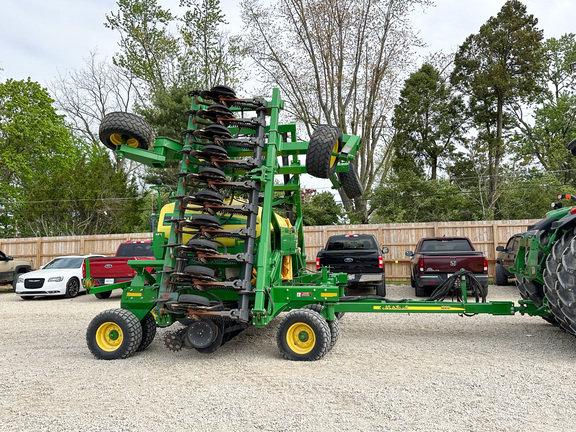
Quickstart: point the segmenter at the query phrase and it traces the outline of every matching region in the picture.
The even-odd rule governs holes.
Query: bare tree
[[[246,46],[253,60],[262,72],[264,83],[280,88],[295,118],[304,124],[308,135],[320,122],[339,126],[344,132],[362,136],[362,146],[356,161],[361,182],[366,190],[379,183],[390,167],[390,140],[392,133],[389,121],[399,91],[403,83],[403,74],[410,63],[412,49],[420,44],[408,19],[415,5],[429,5],[429,0],[278,0],[273,6],[265,7],[256,0],[244,0],[242,4]],[[368,215],[365,200],[357,199],[353,204],[341,189],[340,193],[347,209],[362,213],[364,221]]]

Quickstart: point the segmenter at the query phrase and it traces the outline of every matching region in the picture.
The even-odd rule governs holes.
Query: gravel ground
[[[174,353],[163,347],[161,328],[149,349],[124,360],[108,361],[94,359],[86,347],[85,334],[88,323],[100,311],[119,306],[119,291],[106,301],[85,295],[72,299],[54,298],[25,301],[9,291],[0,293],[0,431],[337,431],[572,431],[576,410],[575,379],[576,339],[535,316],[473,316],[406,314],[348,314],[340,321],[341,337],[332,351],[318,362],[292,362],[282,359],[274,341],[279,318],[264,329],[251,328],[213,354],[207,356],[190,349]],[[490,300],[517,300],[516,288],[490,286]],[[388,286],[389,298],[410,296],[409,286]]]

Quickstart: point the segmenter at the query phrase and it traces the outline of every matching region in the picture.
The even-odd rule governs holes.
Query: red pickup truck
[[[83,279],[87,277],[86,261],[88,261],[89,274],[93,281],[95,286],[107,285],[132,280],[137,272],[127,265],[128,260],[150,260],[154,258],[151,248],[151,241],[131,241],[121,243],[118,248],[115,257],[90,258],[86,260],[82,268],[83,274]],[[104,299],[110,297],[112,290],[94,294],[98,299]]]
[[[471,241],[466,237],[432,237],[420,239],[416,246],[415,250],[406,252],[411,259],[411,284],[415,291],[416,296],[422,297],[427,295],[446,280],[454,273],[462,269],[472,272],[474,277],[478,280],[486,292],[488,284],[488,271],[487,260],[482,251],[476,251]]]

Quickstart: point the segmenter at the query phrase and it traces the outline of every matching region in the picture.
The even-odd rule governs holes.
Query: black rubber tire
[[[222,327],[216,323],[215,324],[216,328],[218,332],[213,342],[209,345],[203,348],[195,348],[197,352],[204,354],[210,354],[215,352],[224,342],[224,331]]]
[[[562,256],[567,247],[570,245],[571,241],[575,234],[574,229],[564,233],[553,245],[551,251],[546,260],[545,267],[543,274],[544,282],[544,293],[548,301],[548,306],[553,314],[556,322],[561,328],[568,331],[569,327],[566,317],[562,309],[558,294],[558,275],[559,269],[562,265]]]
[[[95,297],[99,299],[106,299],[110,297],[112,293],[112,291],[104,291],[106,292],[95,293]]]
[[[155,338],[157,327],[155,318],[149,311],[141,321],[142,333],[142,338],[139,346],[136,351],[143,351],[147,349]]]
[[[125,145],[144,149],[148,149],[154,138],[154,134],[151,126],[142,118],[134,114],[123,112],[112,112],[105,115],[100,125],[99,132],[99,139],[104,145],[112,150],[116,150],[121,141],[125,141]]]
[[[90,323],[87,329],[86,338],[89,349],[96,358],[107,360],[111,360],[125,358],[133,354],[139,348],[142,338],[142,325],[136,316],[131,312],[127,310],[118,308],[104,311],[97,315]]]
[[[318,312],[308,309],[296,309],[291,311],[283,318],[278,327],[277,336],[277,345],[282,355],[286,359],[296,361],[313,361],[321,359],[328,351],[331,341],[331,333],[330,328],[327,322]],[[298,330],[298,334],[294,333]]]
[[[77,277],[73,277],[67,282],[66,287],[66,291],[64,295],[67,298],[72,298],[77,297],[80,291],[80,282]]]
[[[565,330],[572,334],[576,335],[576,238],[572,234],[569,246],[564,251],[561,258],[561,265],[557,267],[558,281],[556,286],[560,308],[564,316],[566,326]]]
[[[422,287],[418,287],[415,282],[414,284],[415,292],[416,297],[425,297],[427,296],[427,292],[426,288]]]
[[[192,273],[196,275],[208,277],[213,278],[215,274],[215,270],[214,269],[203,266],[193,265],[189,265],[184,268],[184,272],[187,273]]]
[[[376,295],[384,297],[386,297],[386,285],[385,280],[381,280],[383,281],[378,285],[376,287]]]
[[[342,131],[336,127],[328,125],[319,125],[314,131],[309,142],[306,158],[306,169],[307,173],[315,177],[322,178],[330,178],[335,171],[339,159],[333,155],[333,151],[340,152],[342,145]]]
[[[496,284],[500,286],[504,286],[508,285],[508,279],[506,276],[504,268],[502,264],[497,262],[495,272],[495,280]]]
[[[351,161],[349,164],[349,172],[339,172],[338,175],[339,181],[347,196],[351,199],[357,198],[363,195],[364,190],[359,178],[354,164]]]

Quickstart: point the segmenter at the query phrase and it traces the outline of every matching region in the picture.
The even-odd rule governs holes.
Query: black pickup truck
[[[383,254],[389,252],[387,247],[380,249],[376,239],[373,235],[365,234],[347,234],[345,235],[336,235],[329,237],[325,248],[319,251],[316,258],[316,267],[319,271],[323,266],[329,268],[331,272],[348,273],[348,287],[352,288],[369,286],[375,288],[377,296],[386,296],[385,271]]]

